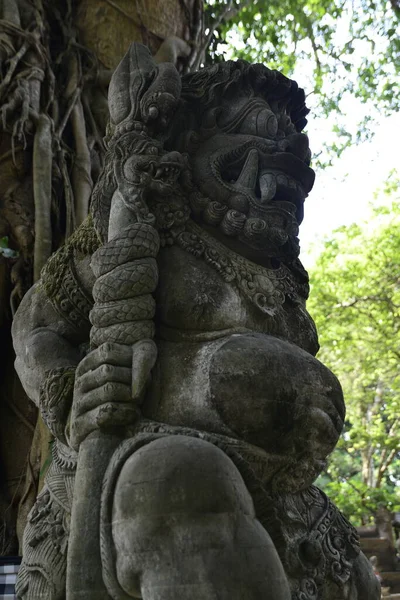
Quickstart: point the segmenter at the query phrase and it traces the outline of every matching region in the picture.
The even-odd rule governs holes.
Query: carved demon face
[[[202,144],[192,158],[194,180],[203,194],[214,200],[205,212],[204,220],[212,225],[218,225],[225,235],[235,235],[243,242],[259,250],[264,250],[275,256],[285,255],[294,257],[298,255],[299,249],[297,238],[298,227],[303,217],[303,203],[314,183],[314,172],[308,165],[310,158],[308,139],[304,134],[292,131],[293,126],[288,116],[274,113],[266,103],[258,103],[251,111],[240,110],[248,113],[229,131],[221,131]],[[283,129],[278,126],[283,120],[285,125]]]
[[[269,257],[293,260],[299,255],[298,228],[303,218],[303,204],[314,183],[315,173],[309,166],[311,155],[307,136],[300,132],[305,122],[304,115],[308,112],[304,104],[304,92],[281,74],[270,71],[261,65],[243,66],[247,73],[240,72],[241,79],[235,76],[235,72],[229,73],[230,80],[223,89],[202,113],[201,119],[186,146],[191,160],[193,179],[201,194],[209,200],[200,207],[192,206],[195,212],[204,223],[215,227],[225,235],[232,237]],[[298,101],[299,93],[303,103],[301,109],[293,109],[293,97]],[[276,91],[277,83],[285,88],[280,92]],[[252,72],[257,66],[259,71]]]
[[[181,173],[182,169],[186,166],[184,158],[177,152],[162,153],[155,147],[151,147],[151,150],[155,148],[155,151],[142,155],[133,154],[123,163],[123,170],[124,178],[130,183],[146,189],[147,187],[161,196],[166,196],[172,193],[175,189],[177,181]]]

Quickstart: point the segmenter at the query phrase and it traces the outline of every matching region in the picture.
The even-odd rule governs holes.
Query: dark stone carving
[[[28,394],[38,405],[55,438],[52,464],[27,528],[17,597],[30,600],[159,598],[313,600],[378,599],[379,588],[368,562],[360,552],[355,530],[321,491],[312,485],[337,441],[346,415],[340,385],[335,376],[314,357],[318,349],[316,328],[305,307],[309,279],[299,259],[298,228],[303,218],[303,203],[314,182],[307,136],[301,133],[308,113],[304,93],[294,82],[262,65],[226,62],[180,78],[172,63],[155,64],[145,46],[133,45],[112,77],[109,94],[110,118],[105,166],[92,195],[91,216],[61,250],[50,259],[37,286],[25,297],[14,322],[16,366]]]

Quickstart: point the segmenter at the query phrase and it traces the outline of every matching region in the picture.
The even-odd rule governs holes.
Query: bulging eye
[[[278,123],[275,114],[271,111],[267,109],[264,109],[258,113],[257,118],[257,125],[258,135],[261,137],[269,137],[273,138],[276,136],[278,128]]]
[[[274,113],[270,110],[266,108],[258,108],[250,113],[241,123],[239,131],[241,133],[252,135],[265,138],[275,138],[278,130],[278,122]]]
[[[136,183],[140,180],[140,176],[145,172],[152,173],[153,161],[145,161],[141,160],[135,155],[126,160],[123,166],[123,173],[126,179],[132,183]]]
[[[125,162],[123,166],[123,168],[124,176],[129,180],[135,180],[136,178],[135,172],[136,172],[138,168],[138,164],[137,157],[129,157]]]

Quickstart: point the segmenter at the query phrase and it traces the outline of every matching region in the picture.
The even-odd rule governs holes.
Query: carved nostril
[[[292,134],[286,138],[287,146],[287,151],[290,152],[302,160],[305,161],[310,158],[309,143],[308,137],[304,134],[301,133],[297,134]]]

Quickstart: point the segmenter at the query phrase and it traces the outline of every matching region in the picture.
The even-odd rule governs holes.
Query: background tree
[[[321,348],[319,358],[333,370],[342,383],[347,407],[346,425],[340,442],[332,456],[326,473],[320,482],[340,508],[357,524],[371,520],[380,502],[391,508],[400,510],[400,378],[398,366],[400,357],[399,341],[400,337],[400,210],[399,183],[393,176],[384,190],[393,200],[372,210],[369,222],[340,228],[326,241],[311,273],[312,291],[309,303],[309,310],[315,319],[319,331]]]

